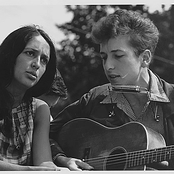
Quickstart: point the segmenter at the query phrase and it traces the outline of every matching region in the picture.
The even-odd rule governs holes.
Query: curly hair
[[[135,11],[119,9],[114,12],[114,13],[100,19],[93,27],[91,32],[91,36],[94,42],[98,44],[100,44],[107,41],[111,38],[117,37],[119,35],[127,35],[129,38],[129,44],[135,49],[135,53],[137,56],[141,54],[144,50],[149,49],[153,55],[155,51],[159,38],[159,32],[157,28],[154,24],[150,19],[145,17],[139,13]]]

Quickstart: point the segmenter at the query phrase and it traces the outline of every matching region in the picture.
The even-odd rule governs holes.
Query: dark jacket
[[[63,125],[69,121],[76,118],[89,118],[109,127],[115,127],[120,126],[131,121],[135,121],[128,116],[123,110],[118,107],[114,107],[114,116],[109,116],[113,109],[113,105],[115,105],[114,101],[108,102],[106,98],[110,98],[108,88],[109,84],[104,84],[106,85],[99,86],[92,89],[87,93],[82,96],[79,100],[66,107],[61,113],[59,113],[51,123],[50,130],[50,135],[51,139],[55,139]],[[139,121],[151,128],[160,133],[162,132],[167,145],[174,144],[174,85],[166,82],[155,75],[150,71],[152,91],[151,100],[146,112],[143,117],[148,119],[141,120]],[[63,154],[59,146],[53,143],[51,146],[52,150],[53,160],[57,154]],[[159,105],[160,109],[158,114],[160,118],[158,119],[161,121],[154,121],[154,114],[153,110],[156,105]],[[174,169],[172,161],[167,169]],[[155,86],[154,93],[155,93],[153,96],[153,86]],[[156,93],[156,87],[158,91],[156,95]]]

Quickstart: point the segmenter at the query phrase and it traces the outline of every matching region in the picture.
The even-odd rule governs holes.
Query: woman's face
[[[142,60],[141,56],[137,57],[134,52],[133,48],[129,45],[128,40],[128,36],[119,35],[118,37],[109,39],[108,42],[104,43],[100,45],[100,53],[103,60],[103,65],[105,73],[108,79],[112,85],[134,85],[139,84],[139,80],[141,75],[142,61]]]
[[[47,63],[49,62],[50,56],[50,47],[49,45],[43,37],[39,35],[32,38],[28,43],[24,49],[19,55],[16,60],[15,66],[14,69],[14,77],[12,82],[11,85],[16,88],[26,90],[29,88],[30,88],[36,84],[40,79],[44,73],[46,69]]]

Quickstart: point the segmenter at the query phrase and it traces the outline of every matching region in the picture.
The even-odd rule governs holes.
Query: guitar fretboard
[[[174,146],[169,146],[165,147],[156,149],[146,150],[131,152],[130,151],[127,155],[127,167],[133,167],[137,166],[144,165],[156,162],[166,161],[172,159],[174,156]]]

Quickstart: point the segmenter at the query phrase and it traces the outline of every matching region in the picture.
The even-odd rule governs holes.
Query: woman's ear
[[[152,59],[152,55],[150,50],[146,49],[141,55],[142,59],[142,67],[144,68],[145,67],[149,67],[149,65]]]

